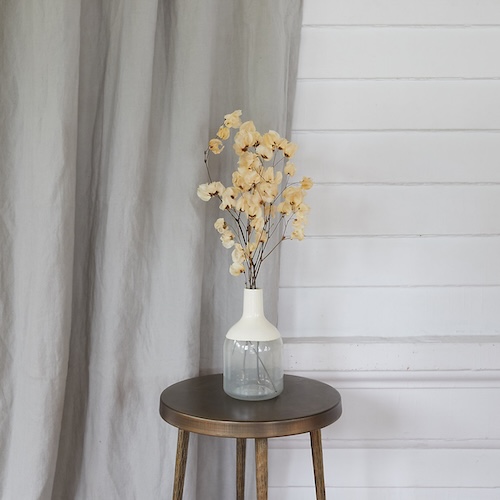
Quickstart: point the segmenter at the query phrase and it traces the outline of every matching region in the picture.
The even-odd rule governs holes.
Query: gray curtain
[[[240,316],[243,282],[228,275],[229,253],[221,247],[212,225],[217,209],[198,200],[195,187],[206,180],[202,157],[206,142],[214,135],[224,114],[239,109],[260,128],[289,133],[300,31],[301,0],[140,0],[0,0],[0,463],[0,499],[62,499],[158,499],[170,497],[177,432],[158,417],[159,396],[163,388],[185,377],[221,370],[220,354],[225,331]],[[185,499],[222,499],[234,496],[234,451],[221,441],[202,438],[191,441]],[[276,304],[277,256],[267,266],[262,282],[271,305]],[[232,165],[214,163],[215,176],[227,174]]]

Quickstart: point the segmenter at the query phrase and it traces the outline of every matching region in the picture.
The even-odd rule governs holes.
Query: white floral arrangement
[[[224,120],[217,133],[217,138],[211,139],[205,152],[205,163],[208,173],[209,183],[201,184],[197,190],[197,194],[204,202],[216,197],[220,202],[219,208],[228,214],[227,221],[222,217],[217,219],[214,225],[225,248],[232,249],[232,263],[228,271],[234,276],[245,274],[245,287],[256,289],[256,281],[263,262],[286,239],[303,240],[307,214],[311,208],[304,202],[304,197],[313,184],[310,178],[304,176],[300,182],[291,182],[296,173],[295,165],[290,161],[297,150],[297,145],[280,136],[276,131],[271,130],[264,134],[260,134],[252,121],[241,122],[241,110],[225,115]],[[234,139],[233,149],[238,158],[238,167],[232,174],[232,185],[227,187],[218,181],[212,181],[208,163],[210,153],[218,155],[224,148],[224,142],[231,137],[231,129],[237,129]],[[287,231],[291,222],[292,229],[289,235]],[[278,239],[272,238],[278,234]]]

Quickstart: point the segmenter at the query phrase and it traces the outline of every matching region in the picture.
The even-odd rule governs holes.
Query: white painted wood
[[[356,24],[397,25],[483,25],[500,24],[500,6],[498,0],[424,0],[363,0],[304,0],[303,25],[346,25]]]
[[[497,417],[500,413],[500,377],[495,388],[420,388],[407,382],[406,387],[401,383],[399,387],[376,389],[347,389],[339,388],[343,399],[343,414],[338,422],[322,430],[323,448],[335,450],[340,448],[367,449],[383,448],[390,449],[420,448],[425,449],[475,449],[479,447],[487,449],[498,449],[500,441],[500,422]],[[272,440],[270,446],[275,449],[306,449],[310,447],[308,434]],[[489,406],[483,411],[478,412],[478,408],[482,408],[486,400]]]
[[[349,500],[499,500],[499,488],[468,488],[464,489],[454,488],[393,488],[389,487],[385,488],[360,488],[356,487],[344,488],[326,488],[326,494],[328,499]],[[269,490],[269,500],[316,500],[314,487],[304,487],[286,488],[271,487]],[[303,468],[307,467],[305,463]]]
[[[328,487],[395,487],[399,488],[421,486],[427,487],[496,488],[500,487],[500,450],[442,450],[438,449],[430,450],[410,449],[406,450],[392,449],[341,449],[333,450],[325,449],[324,453],[325,471],[325,481]],[[305,465],[311,461],[309,450],[288,450],[270,449],[269,486],[280,486],[284,484],[294,487],[311,486],[313,482],[311,469]]]
[[[301,287],[281,288],[279,294],[278,327],[283,336],[296,338],[313,337],[357,337],[361,336],[395,338],[400,337],[465,335],[469,336],[492,335],[500,335],[500,286],[493,287],[422,287],[386,288],[382,287],[366,288],[305,288]]]
[[[345,235],[444,235],[448,234],[467,235],[500,234],[500,217],[493,216],[500,213],[500,184],[492,186],[386,186],[343,186],[317,185],[308,195],[307,202],[313,210],[307,229],[307,234],[312,236]]]
[[[500,500],[500,216],[500,82],[500,1],[486,0],[305,0],[299,75],[291,139],[300,145],[295,160],[300,175],[312,176],[316,184],[307,197],[312,209],[305,242],[286,242],[281,248],[279,328],[285,339],[285,367],[288,373],[317,378],[341,390],[345,412],[338,422],[323,430],[327,487],[330,497],[347,500]],[[308,435],[270,441],[270,498],[293,500],[315,498]]]
[[[500,45],[500,26],[488,28],[483,27],[455,29],[443,28],[413,29],[403,28],[356,27],[350,28],[304,27],[302,34],[298,76],[302,78],[446,78],[477,78],[500,77],[500,60],[497,49]]]
[[[312,238],[297,242],[293,241],[283,245],[281,251],[281,274],[280,283],[281,287],[364,286],[454,286],[471,285],[480,286],[500,284],[500,237],[471,238],[463,237],[417,238]]]
[[[336,387],[343,387],[349,381],[351,387],[399,387],[401,382],[411,384],[417,383],[428,388],[438,388],[460,383],[466,387],[498,387],[498,372],[500,368],[500,337],[443,337],[412,338],[410,337],[398,339],[353,337],[349,339],[341,338],[285,339],[284,352],[284,365],[287,372],[320,379]],[[465,372],[466,378],[459,376],[458,372]]]
[[[386,132],[371,131],[367,132],[301,132],[295,131],[291,139],[298,144],[299,148],[294,160],[297,166],[298,174],[312,177],[315,182],[360,183],[477,183],[500,182],[500,133],[482,132],[416,132],[410,133],[402,131]]]
[[[374,81],[298,80],[293,122],[293,129],[300,130],[374,130],[414,129],[427,130],[500,129],[500,80],[426,81]]]

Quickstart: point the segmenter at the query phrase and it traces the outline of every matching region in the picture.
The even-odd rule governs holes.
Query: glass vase
[[[278,330],[265,317],[263,307],[263,292],[259,289],[244,289],[243,314],[240,320],[228,331],[224,344],[224,370],[223,377],[224,391],[230,396],[237,399],[254,401],[270,399],[278,396],[283,390],[283,365],[282,361],[283,343]]]

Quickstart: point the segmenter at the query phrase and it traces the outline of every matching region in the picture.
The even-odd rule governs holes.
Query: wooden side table
[[[237,456],[236,472],[237,500],[244,500],[246,438],[255,438],[257,500],[267,500],[268,482],[268,438],[306,433],[310,433],[311,445],[317,500],[325,500],[326,496],[325,492],[321,430],[340,418],[342,411],[340,394],[330,386],[321,382],[301,377],[285,375],[283,393],[277,398],[265,401],[242,401],[231,398],[224,393],[222,375],[218,374],[193,378],[174,384],[163,391],[160,398],[160,415],[168,423],[178,428],[178,438],[173,495],[173,500],[182,500],[188,448],[189,432],[227,438],[236,438]]]

